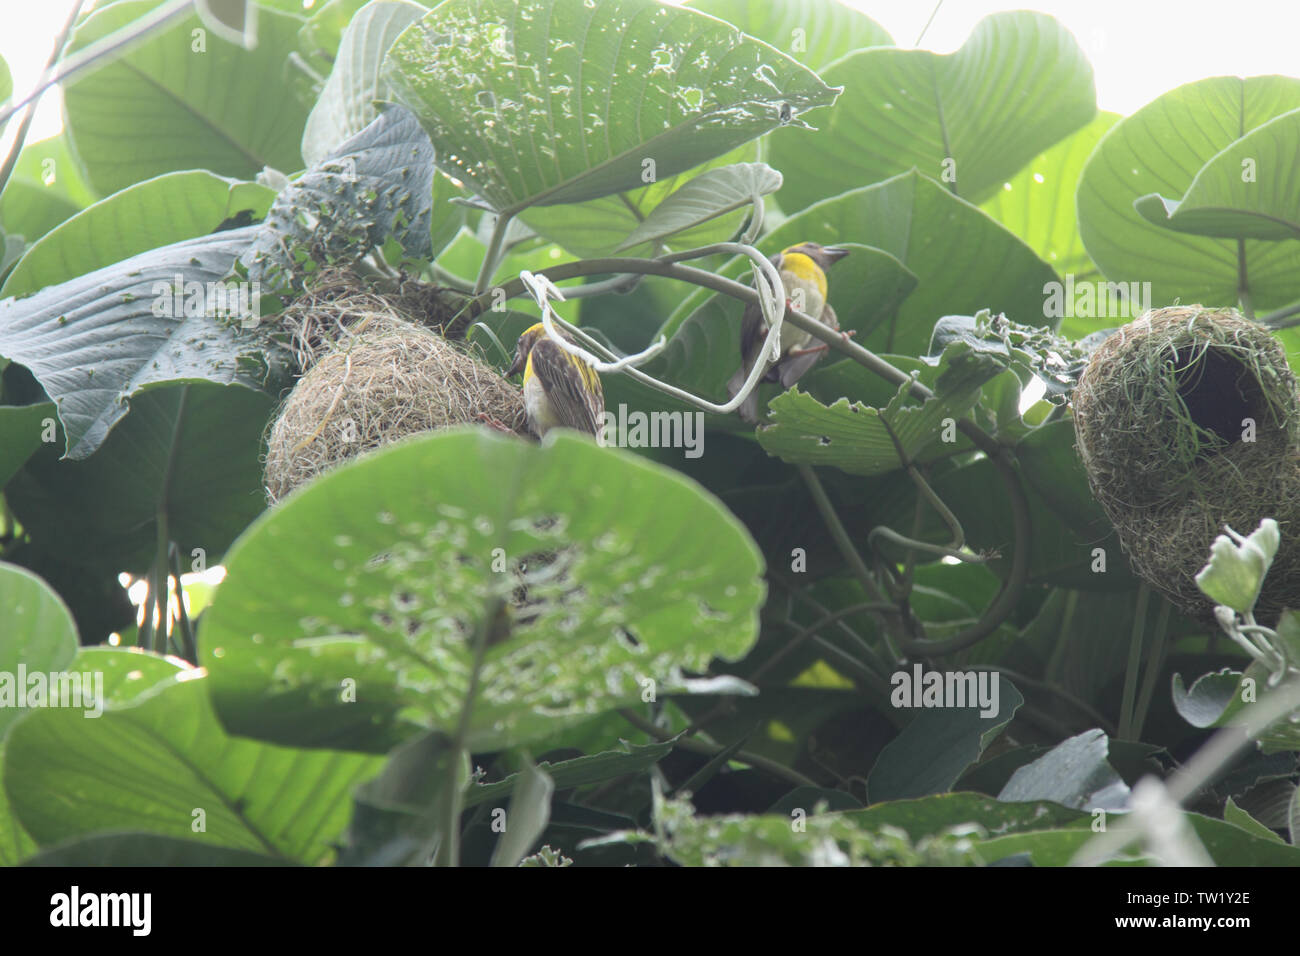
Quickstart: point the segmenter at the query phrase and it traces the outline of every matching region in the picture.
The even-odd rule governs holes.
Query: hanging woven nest
[[[1300,408],[1295,377],[1276,338],[1234,311],[1188,306],[1153,310],[1108,337],[1092,356],[1072,398],[1077,442],[1093,493],[1114,525],[1136,572],[1185,612],[1203,619],[1212,618],[1212,605],[1199,591],[1193,578],[1208,560],[1211,543],[1226,525],[1243,534],[1253,531],[1263,517],[1277,518],[1282,534],[1281,546],[1256,609],[1262,620],[1270,622],[1283,607],[1300,607]]]
[[[282,327],[304,372],[268,431],[264,478],[268,500],[274,503],[311,478],[365,452],[413,435],[462,424],[480,424],[529,436],[521,393],[460,342],[450,341],[414,319],[431,320],[428,302],[417,302],[409,292],[390,296],[366,289],[349,276],[328,275],[281,316]]]

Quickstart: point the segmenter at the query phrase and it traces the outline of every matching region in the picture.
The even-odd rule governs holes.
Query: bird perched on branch
[[[785,249],[769,259],[779,272],[786,291],[786,308],[796,310],[836,331],[840,328],[835,313],[827,301],[827,271],[834,263],[848,254],[848,250],[822,246],[813,242],[804,242]],[[783,388],[789,387],[817,363],[828,347],[825,343],[812,344],[812,334],[795,327],[787,320],[782,325],[779,347],[780,359],[769,368],[759,381],[779,381]],[[760,357],[768,330],[758,304],[748,304],[742,319],[741,338],[742,365],[728,382],[728,394],[733,397],[739,392]],[[757,389],[754,389],[738,409],[741,419],[749,423],[757,422]]]
[[[526,413],[532,430],[540,437],[554,427],[565,427],[595,436],[599,434],[604,401],[600,378],[594,369],[582,359],[566,351],[548,336],[542,322],[525,329],[518,340],[514,361],[506,375],[523,374],[523,394]],[[566,341],[573,342],[572,338],[560,330]]]

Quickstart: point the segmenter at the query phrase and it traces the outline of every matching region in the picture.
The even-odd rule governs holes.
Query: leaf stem
[[[992,633],[1013,613],[1027,582],[1031,528],[1028,501],[1008,451],[970,419],[959,419],[955,425],[990,461],[1003,481],[1011,511],[1014,545],[1010,569],[1001,591],[979,621],[966,631],[942,641],[917,640],[903,644],[903,651],[923,655],[941,655],[965,649]],[[763,304],[759,292],[752,287],[704,270],[663,260],[628,257],[607,257],[562,264],[546,270],[546,276],[553,282],[595,274],[625,272],[663,276],[684,281],[725,294],[746,303]],[[785,320],[894,385],[907,385],[910,394],[923,401],[936,397],[931,389],[862,346],[791,308],[786,312]],[[467,304],[466,309],[473,318],[492,307],[490,298],[481,294]],[[502,286],[507,299],[526,293],[523,280],[513,279]],[[633,370],[628,370],[633,377],[648,378]]]
[[[800,464],[797,468],[809,491],[819,512],[844,560],[867,595],[877,603],[888,603],[888,596],[874,578],[854,545],[819,479],[811,466]],[[886,626],[880,630],[893,662],[898,662],[901,658]]]
[[[1133,724],[1134,739],[1141,739],[1141,735],[1154,693],[1156,683],[1163,665],[1164,652],[1171,607],[1168,601],[1163,600],[1159,609],[1153,641],[1149,651]]]
[[[507,213],[497,213],[489,243],[486,250],[474,288],[474,296],[480,296],[486,293],[490,282],[498,267],[503,243],[513,216]]]
[[[178,631],[180,635],[179,646],[180,656],[197,666],[197,649],[194,631],[185,606],[185,596],[181,580],[180,553],[176,542],[170,542],[169,553],[171,564],[171,574],[174,579],[178,605]]]
[[[144,15],[139,19],[93,44],[82,49],[64,61],[57,71],[47,71],[35,89],[0,112],[0,125],[4,124],[21,108],[44,93],[51,86],[65,81],[87,67],[135,42],[172,19],[188,12],[194,0],[168,0],[170,1]]]
[[[1150,589],[1144,581],[1137,592],[1137,602],[1131,631],[1130,648],[1125,677],[1118,730],[1120,739],[1131,741],[1134,723],[1135,701],[1138,683],[1138,672],[1141,666],[1142,648]]]
[[[3,166],[0,166],[0,192],[4,191],[23,147],[33,119],[41,90],[37,90],[29,103]],[[77,0],[57,37],[50,57],[43,72],[43,77],[48,75],[61,56],[76,20],[86,0]],[[37,237],[23,237],[29,241]],[[0,128],[6,120],[0,119]]]

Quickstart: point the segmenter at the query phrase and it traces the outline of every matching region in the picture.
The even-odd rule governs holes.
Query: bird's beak
[[[839,260],[849,255],[849,250],[836,247],[823,247],[822,252],[827,260],[828,265],[832,265]]]
[[[517,351],[512,364],[505,374],[507,378],[523,372],[526,362],[526,357],[521,351]]]

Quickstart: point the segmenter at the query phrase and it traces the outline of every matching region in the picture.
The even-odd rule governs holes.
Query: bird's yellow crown
[[[782,251],[782,271],[790,273],[804,281],[814,283],[822,298],[826,297],[828,289],[827,278],[823,269],[809,256],[805,253],[797,250],[799,246],[793,246]]]

